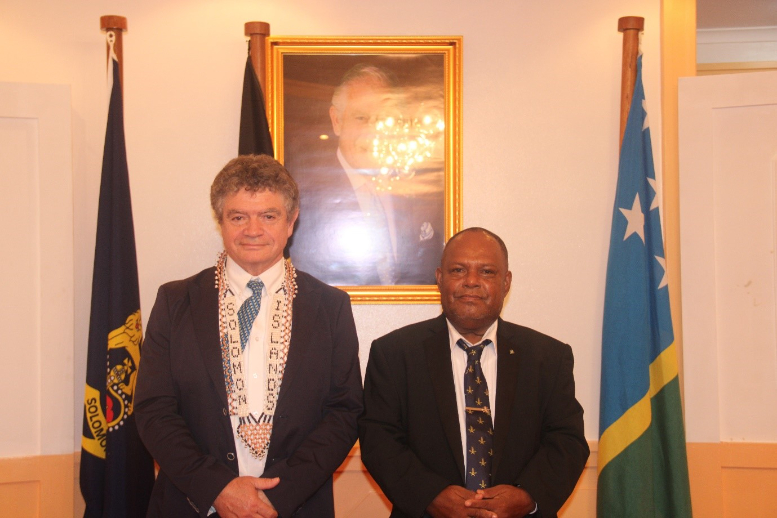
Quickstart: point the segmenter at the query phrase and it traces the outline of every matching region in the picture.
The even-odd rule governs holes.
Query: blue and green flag
[[[642,55],[638,59],[636,83],[620,154],[619,171],[613,216],[607,272],[603,329],[597,499],[597,518],[656,517],[691,517],[691,505],[676,350],[672,325],[661,224],[658,207],[659,201],[642,78]]]

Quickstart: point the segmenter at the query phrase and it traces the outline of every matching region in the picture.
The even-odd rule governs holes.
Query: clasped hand
[[[535,503],[529,494],[523,489],[508,485],[501,485],[473,492],[463,487],[451,485],[445,488],[432,502],[427,510],[433,518],[521,518],[535,509]]]
[[[277,518],[277,513],[265,494],[264,490],[273,488],[278,485],[280,479],[276,477],[271,479],[245,476],[233,479],[220,493],[213,504],[220,517],[225,518]]]

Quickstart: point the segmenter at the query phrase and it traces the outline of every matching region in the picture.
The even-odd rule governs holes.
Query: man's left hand
[[[507,485],[498,485],[496,486],[482,490],[478,490],[475,498],[469,499],[465,502],[465,507],[484,509],[494,512],[500,518],[519,518],[524,516],[533,511],[536,505],[529,493],[518,487]]]

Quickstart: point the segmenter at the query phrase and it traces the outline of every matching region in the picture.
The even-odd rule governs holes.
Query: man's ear
[[[332,125],[333,131],[335,135],[339,137],[341,132],[341,122],[340,118],[334,105],[330,105],[329,114]]]
[[[298,217],[299,213],[299,209],[297,209],[288,219],[288,228],[287,237],[291,237],[292,233],[293,233],[294,225]]]
[[[509,291],[511,287],[512,277],[512,272],[508,270],[505,277],[504,286],[504,291],[506,295]]]

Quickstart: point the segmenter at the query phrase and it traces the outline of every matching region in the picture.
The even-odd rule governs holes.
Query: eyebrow
[[[283,212],[277,208],[268,208],[268,209],[255,212],[258,214],[280,214]],[[235,209],[231,209],[225,213],[227,215],[238,214],[246,214],[254,211]]]
[[[499,265],[496,263],[480,263],[480,264],[473,265],[477,268],[493,268],[498,269]],[[463,261],[461,262],[457,261],[453,261],[449,263],[448,267],[461,266],[469,266],[469,263]]]

